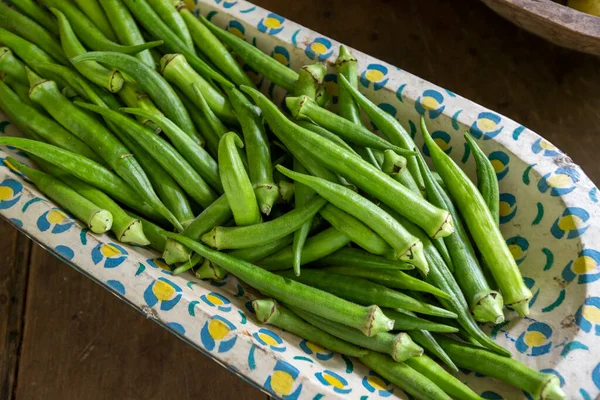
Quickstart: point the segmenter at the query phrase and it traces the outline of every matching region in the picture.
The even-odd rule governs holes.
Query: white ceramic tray
[[[569,399],[594,399],[600,395],[600,235],[598,190],[578,166],[559,150],[536,134],[515,122],[397,68],[354,50],[359,62],[361,91],[400,120],[422,146],[416,126],[420,114],[424,114],[436,141],[473,176],[473,163],[461,134],[468,130],[495,164],[501,192],[501,228],[532,292],[531,316],[522,320],[508,310],[506,323],[485,330],[530,367],[558,375]],[[407,398],[406,394],[371,372],[357,361],[330,352],[271,326],[261,326],[255,322],[249,303],[254,295],[232,275],[213,283],[198,281],[189,275],[171,276],[171,270],[153,252],[116,243],[110,235],[92,235],[19,176],[2,165],[0,169],[0,215],[49,250],[222,365],[275,396],[287,399],[380,398]],[[334,62],[340,44],[245,1],[200,0],[196,6],[215,23],[242,37],[293,68],[317,61]],[[460,378],[486,399],[516,399],[529,397],[521,391],[466,371]],[[282,100],[282,93],[267,82],[256,80],[262,90]],[[1,147],[0,160],[9,154],[27,162],[25,155],[11,148]],[[0,131],[13,136],[17,129],[1,116]],[[328,88],[335,94],[337,77],[332,73],[326,76]]]

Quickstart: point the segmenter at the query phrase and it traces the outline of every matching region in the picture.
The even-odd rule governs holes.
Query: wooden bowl
[[[481,0],[500,15],[521,27],[560,46],[595,55],[600,55],[600,18],[573,9],[566,6],[550,0]]]

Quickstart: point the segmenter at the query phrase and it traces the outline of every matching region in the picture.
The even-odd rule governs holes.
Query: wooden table
[[[258,4],[297,22],[413,73],[516,120],[547,138],[573,158],[595,182],[600,181],[600,170],[597,159],[600,148],[597,136],[600,125],[600,64],[599,59],[558,48],[514,27],[474,0],[407,0],[400,2],[389,0],[353,0],[305,1],[255,0]],[[47,253],[5,223],[0,221],[0,399],[167,399],[209,398],[214,399],[266,399],[266,395],[231,374]]]

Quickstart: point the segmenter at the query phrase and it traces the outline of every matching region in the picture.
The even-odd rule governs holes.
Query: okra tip
[[[0,47],[0,60],[6,55],[12,52],[11,51],[8,47],[1,46],[3,47]]]
[[[521,317],[525,317],[530,314],[529,313],[529,302],[530,298],[528,298],[515,303],[508,305],[513,308],[519,315]]]
[[[166,54],[160,59],[159,64],[159,69],[161,74],[164,75],[164,71],[170,63],[176,60],[185,60],[185,58],[182,54],[176,53],[172,53],[174,54]]]
[[[423,348],[416,344],[407,333],[402,332],[395,336],[394,343],[394,349],[392,355],[393,359],[398,362],[402,362],[408,359],[416,357],[420,357],[424,352]]]
[[[555,376],[548,381],[541,394],[541,400],[564,400],[566,397],[566,395],[560,386],[560,380]]]
[[[219,233],[219,229],[216,229],[219,227],[215,227],[201,236],[201,241],[205,244],[215,249],[219,250],[218,246],[219,238],[218,240]]]
[[[324,77],[327,71],[327,67],[322,63],[318,62],[313,64],[303,66],[301,69],[301,73],[304,72],[308,74],[314,81],[318,85],[322,85]]]
[[[140,220],[135,220],[130,224],[120,236],[119,241],[126,243],[130,243],[139,245],[143,246],[151,244],[150,243],[143,230],[142,224]]]
[[[104,233],[111,229],[113,221],[113,216],[109,211],[104,209],[100,209],[92,215],[88,223],[89,227],[92,232],[97,234]]]
[[[363,330],[362,330],[365,335],[371,337],[377,335],[378,333],[385,332],[392,330],[394,326],[394,321],[386,316],[380,308],[376,305],[371,305],[369,309],[368,317]]]
[[[503,306],[503,297],[497,292],[492,292],[487,294],[479,300],[472,310],[476,320],[480,322],[490,322],[494,324],[501,324],[504,320],[504,315],[502,310]]]
[[[37,85],[47,81],[47,80],[43,78],[38,75],[31,69],[27,66],[25,66],[25,68],[30,85],[30,91]]]
[[[239,148],[243,148],[244,144],[241,138],[234,132],[231,131],[226,133],[222,136],[220,140],[223,141],[233,141],[234,145]]]
[[[172,238],[168,238],[165,247],[163,254],[163,258],[167,264],[171,264],[170,265],[187,261],[190,255],[189,253],[183,245]]]
[[[354,57],[347,47],[343,45],[341,45],[339,49],[339,53],[335,63],[336,68],[347,62],[357,62],[357,61],[356,57]],[[340,75],[340,77],[346,79],[343,75]]]
[[[303,116],[302,110],[304,106],[310,99],[308,96],[302,95],[303,96],[292,97],[288,96],[285,100],[286,105],[292,116],[296,119],[301,119]]]
[[[110,74],[109,79],[108,88],[110,92],[115,93],[119,92],[123,86],[125,82],[125,80],[123,76],[120,71],[116,70],[113,70]]]
[[[264,323],[269,323],[269,320],[274,316],[277,311],[277,305],[274,300],[270,299],[257,299],[252,302],[252,306],[255,312],[257,318],[259,322]]]
[[[425,276],[429,273],[429,266],[424,253],[423,243],[418,239],[405,253],[399,256],[400,260],[407,262],[411,264],[419,270]]]
[[[262,213],[267,216],[270,214],[272,207],[275,202],[279,197],[279,188],[277,185],[267,184],[263,184],[255,187],[255,194],[259,204]]]
[[[434,239],[441,238],[448,236],[454,232],[454,224],[453,219],[451,215],[448,211],[444,211],[443,214],[444,215],[443,220],[440,226],[430,237]]]
[[[220,267],[214,264],[207,259],[204,259],[201,264],[196,271],[196,276],[198,279],[219,280],[223,279],[227,272]]]

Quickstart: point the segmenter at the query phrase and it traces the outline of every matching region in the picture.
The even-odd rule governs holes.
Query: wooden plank
[[[16,394],[17,400],[40,399],[85,399],[89,400],[110,399],[188,399],[197,398],[265,400],[267,396],[238,378],[133,309],[87,278],[67,266],[36,245],[32,251],[23,346],[19,367],[20,372]]]
[[[4,219],[0,219],[0,359],[0,399],[12,399],[17,373],[19,352],[21,348],[23,321],[23,314],[27,282],[28,261],[31,245],[31,241],[10,226]]]

